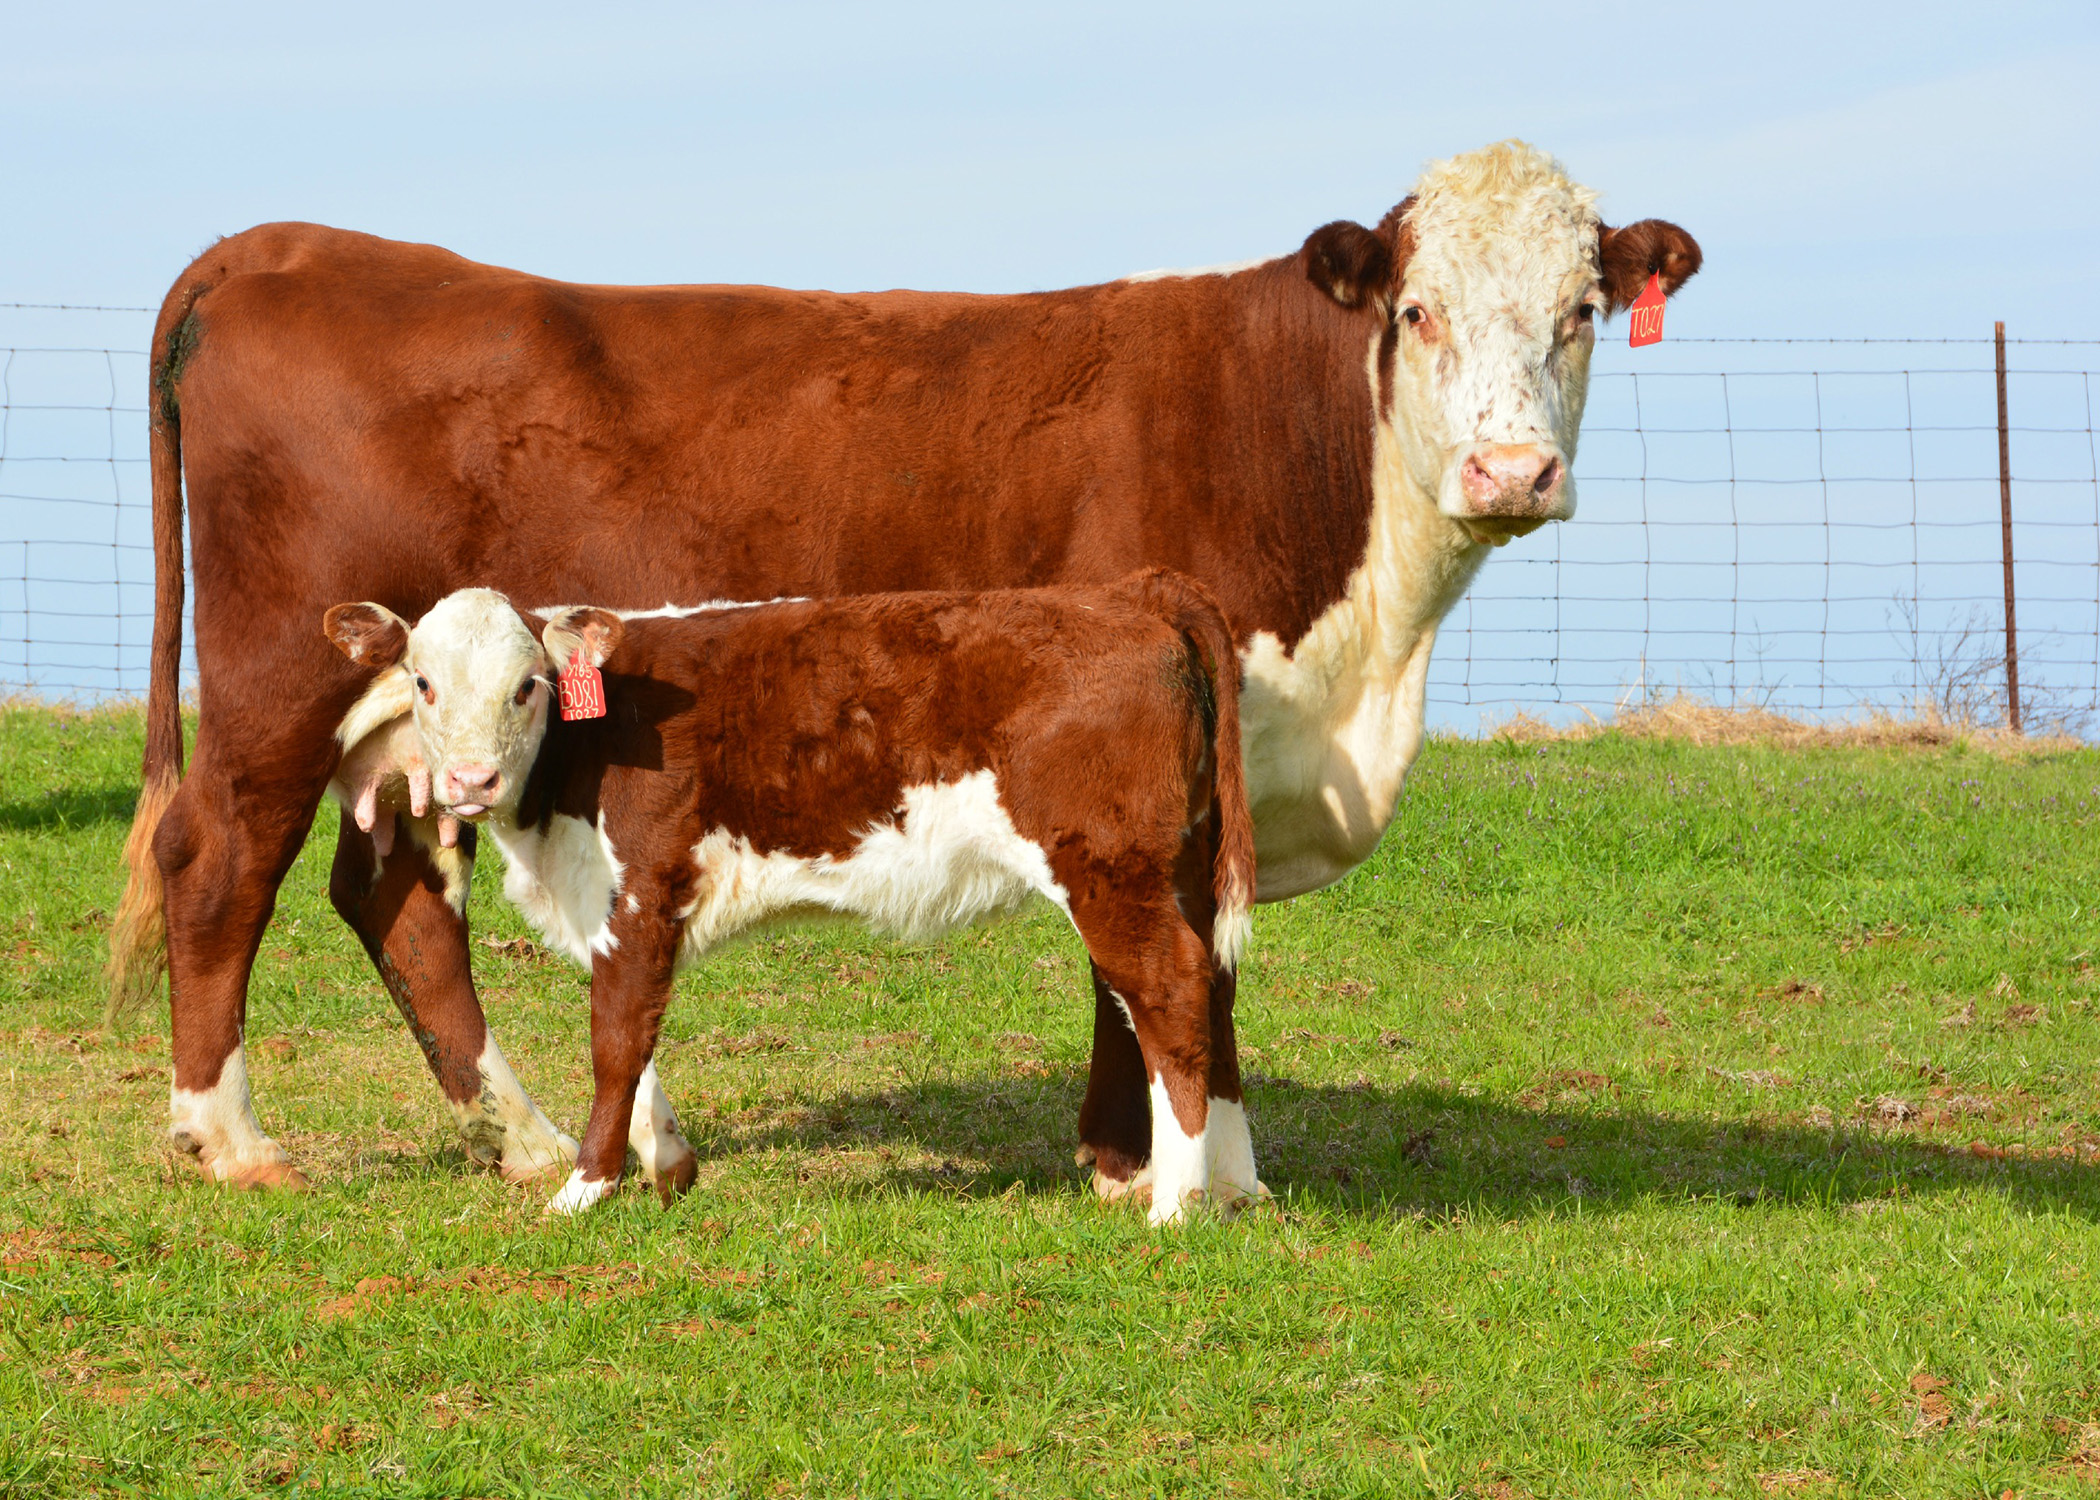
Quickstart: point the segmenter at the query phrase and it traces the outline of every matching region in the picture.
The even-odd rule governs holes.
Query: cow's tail
[[[1212,816],[1217,835],[1213,875],[1214,918],[1212,949],[1216,963],[1224,970],[1236,969],[1251,930],[1250,912],[1255,892],[1255,842],[1244,777],[1239,707],[1242,669],[1227,620],[1210,592],[1189,576],[1157,568],[1132,580],[1150,608],[1186,639],[1203,669],[1212,709]]]
[[[105,1025],[113,1025],[154,998],[167,963],[162,877],[151,847],[157,828],[178,787],[183,769],[180,681],[184,596],[184,509],[178,381],[198,339],[193,305],[205,286],[195,267],[171,288],[157,321],[152,349],[148,397],[155,594],[141,794],[125,846],[126,885],[111,926]]]

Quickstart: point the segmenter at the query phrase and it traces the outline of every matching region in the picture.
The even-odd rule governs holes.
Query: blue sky
[[[1678,218],[1706,245],[1710,271],[1672,314],[1681,333],[1933,334],[1973,332],[2004,316],[2017,332],[2100,335],[2099,6],[2078,4],[1621,6],[1572,5],[705,5],[13,6],[0,52],[0,300],[149,302],[211,237],[272,218],[309,218],[448,245],[476,257],[591,280],[750,280],[847,288],[905,285],[1009,291],[1287,250],[1328,218],[1373,218],[1403,195],[1423,160],[1515,134],[1553,150],[1622,218]]]
[[[1470,729],[1483,702],[1604,705],[1631,681],[1781,689],[1783,702],[1834,710],[1881,668],[1835,657],[1916,656],[1885,628],[1898,592],[1924,601],[1934,630],[1997,611],[1995,450],[1987,350],[1712,346],[1700,337],[1984,337],[2001,317],[2016,337],[2100,339],[2100,4],[1459,5],[654,5],[47,5],[15,3],[0,32],[0,413],[0,680],[91,692],[142,684],[149,587],[141,356],[146,318],[20,311],[6,302],[150,304],[213,237],[272,219],[310,219],[449,246],[473,257],[565,278],[1012,291],[1286,252],[1331,218],[1374,220],[1405,194],[1424,161],[1518,134],[1552,151],[1601,195],[1608,218],[1673,217],[1702,240],[1708,269],[1671,307],[1664,346],[1627,352],[1621,328],[1602,345],[1581,455],[1582,516],[1501,553],[1447,628],[1431,677],[1437,722]],[[2100,702],[2100,489],[2088,348],[2021,349],[2015,365],[2081,373],[2014,378],[2023,619],[2056,635],[2063,682]],[[1824,379],[1831,368],[1959,366],[1970,374]],[[1910,442],[1911,421],[1949,430]]]

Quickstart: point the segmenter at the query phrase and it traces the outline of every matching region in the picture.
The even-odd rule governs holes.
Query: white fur
[[[580,1170],[573,1172],[563,1187],[546,1206],[545,1213],[550,1216],[565,1216],[577,1214],[593,1206],[611,1193],[618,1185],[617,1180],[612,1178],[593,1181],[586,1180]]]
[[[188,1090],[170,1085],[170,1138],[178,1148],[195,1154],[203,1170],[215,1181],[232,1181],[251,1169],[289,1164],[287,1152],[263,1132],[253,1113],[243,1046],[238,1042],[222,1064],[217,1082],[208,1090]]]
[[[680,1131],[673,1107],[662,1087],[653,1057],[639,1080],[631,1122],[629,1141],[637,1156],[645,1180],[655,1183],[661,1170],[693,1156],[693,1150]]]
[[[601,823],[555,813],[544,828],[521,829],[504,817],[491,817],[485,826],[506,857],[504,894],[551,945],[589,968],[592,954],[611,952],[619,942],[609,927],[625,869]]]
[[[645,610],[621,610],[609,611],[624,621],[655,618],[682,619],[705,613],[757,608],[767,605],[807,602],[805,596],[779,596],[771,599],[746,601],[715,599],[689,605],[676,605],[667,601],[663,606]],[[588,606],[574,605],[557,605],[532,609],[527,612],[545,618]]]
[[[1240,1199],[1266,1199],[1272,1195],[1259,1178],[1255,1165],[1251,1136],[1243,1103],[1212,1098],[1208,1102],[1206,1130],[1210,1146],[1210,1187],[1215,1198],[1224,1205]]]
[[[1208,1191],[1211,1178],[1209,1120],[1193,1137],[1185,1133],[1170,1104],[1162,1075],[1154,1074],[1150,1087],[1152,1150],[1148,1165],[1152,1180],[1148,1221],[1155,1226],[1180,1220],[1185,1202]]]
[[[1278,257],[1257,257],[1248,259],[1189,268],[1161,268],[1132,273],[1120,279],[1126,283],[1138,283],[1164,280],[1229,275],[1266,265]]]
[[[505,1177],[519,1180],[575,1160],[578,1143],[558,1130],[532,1101],[508,1063],[492,1030],[476,1063],[481,1086],[473,1100],[449,1102],[470,1151],[485,1164],[499,1165]]]
[[[829,915],[857,917],[876,931],[912,940],[928,939],[975,921],[1016,911],[1032,895],[1041,895],[1069,914],[1067,898],[1038,846],[1018,834],[998,797],[996,775],[986,768],[953,782],[906,789],[903,826],[876,825],[845,858],[801,858],[778,851],[760,854],[742,837],[717,829],[693,849],[700,876],[700,893],[685,913],[684,957],[691,962],[708,948],[755,925],[792,916]]]
[[[390,670],[381,673],[346,714],[336,733],[337,742],[347,751],[376,730],[410,712],[414,695],[413,680],[406,672]]]
[[[1423,741],[1427,667],[1439,623],[1477,573],[1487,550],[1461,522],[1460,468],[1475,444],[1537,442],[1572,463],[1587,383],[1589,328],[1561,320],[1593,287],[1597,225],[1591,194],[1571,183],[1551,160],[1515,142],[1430,167],[1409,217],[1417,239],[1402,292],[1420,298],[1447,326],[1442,344],[1426,347],[1403,325],[1390,405],[1376,413],[1369,546],[1343,593],[1288,653],[1273,633],[1255,633],[1243,654],[1243,754],[1257,842],[1257,900],[1285,899],[1337,881],[1375,850]],[[1366,341],[1365,380],[1378,391],[1377,338]],[[1573,507],[1572,480],[1564,480],[1563,502]]]

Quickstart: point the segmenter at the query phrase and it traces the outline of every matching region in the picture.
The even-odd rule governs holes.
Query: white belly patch
[[[760,923],[812,916],[856,917],[878,933],[914,940],[930,938],[976,921],[1013,912],[1039,894],[1069,914],[1067,898],[1038,846],[1020,835],[999,800],[995,774],[987,768],[952,782],[911,787],[902,794],[902,822],[870,828],[848,856],[803,858],[780,852],[758,853],[745,838],[718,829],[701,840],[693,852],[700,876],[700,895],[682,917],[685,923],[684,957],[689,962],[719,942]]]

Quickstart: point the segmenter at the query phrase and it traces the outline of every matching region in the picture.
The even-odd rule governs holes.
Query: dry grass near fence
[[[1595,718],[1560,728],[1523,711],[1494,728],[1490,737],[1521,743],[1581,741],[1609,733],[1637,739],[1673,739],[1699,746],[1756,745],[1780,748],[1935,748],[1956,745],[2012,758],[2082,748],[2082,740],[2063,733],[2019,735],[2004,727],[1950,719],[1929,708],[1904,717],[1873,708],[1859,718],[1822,722],[1795,719],[1754,706],[1727,707],[1685,693],[1621,707],[1608,721]]]

